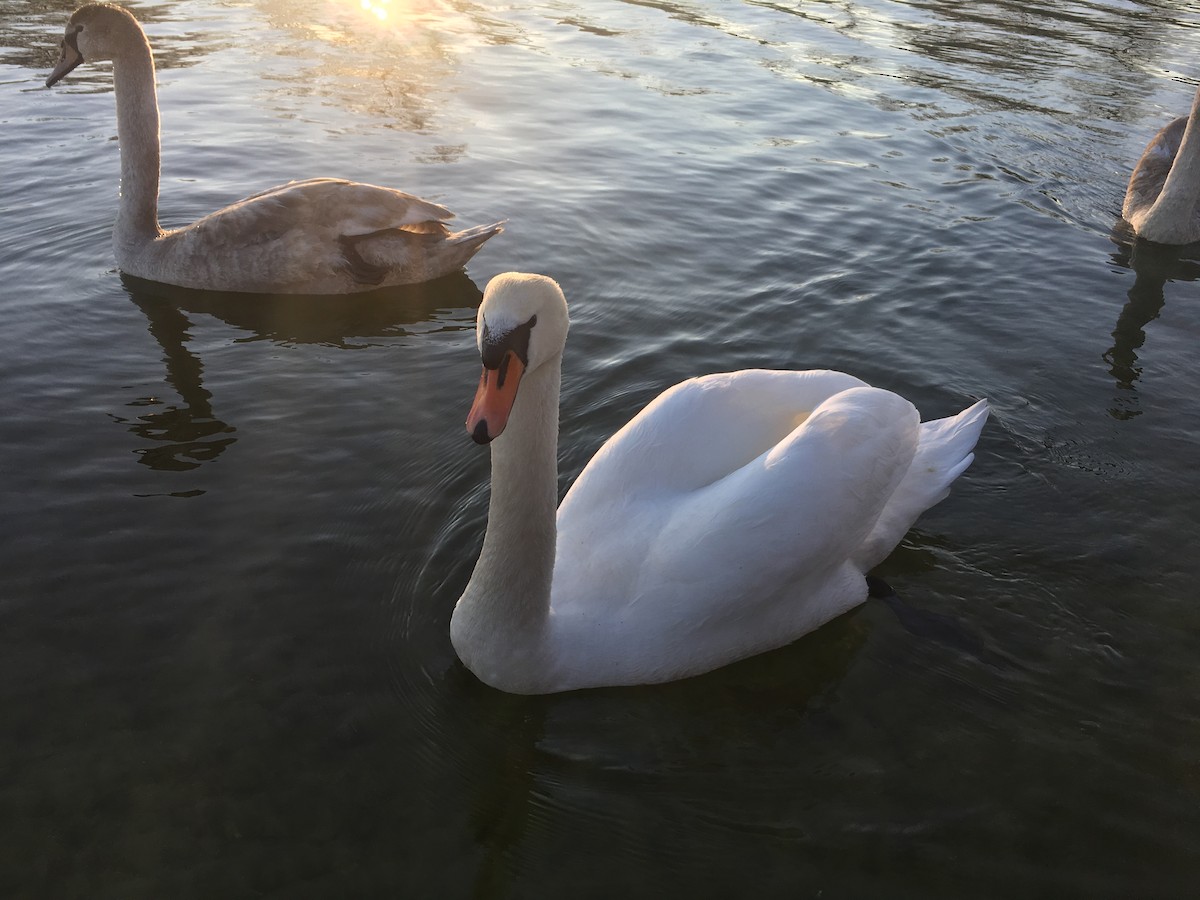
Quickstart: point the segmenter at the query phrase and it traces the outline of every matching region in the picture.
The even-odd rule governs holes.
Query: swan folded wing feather
[[[311,205],[327,221],[333,220],[348,233],[367,232],[387,227],[416,226],[427,222],[448,220],[454,217],[454,213],[444,207],[406,192],[371,184],[327,177],[318,177],[304,180],[294,180],[251,195],[213,214],[216,215],[271,196],[295,212],[297,204]]]
[[[219,230],[223,239],[231,243],[261,241],[263,235],[278,237],[292,232],[300,233],[356,236],[393,228],[427,231],[431,225],[445,232],[441,221],[454,216],[445,208],[405,193],[381,187],[335,179],[317,178],[277,186],[219,209],[170,234],[178,234],[193,229],[211,232]]]
[[[900,484],[890,497],[875,526],[854,557],[855,565],[865,572],[877,565],[897,546],[921,514],[947,497],[952,484],[974,461],[973,450],[989,415],[989,406],[986,400],[981,400],[956,415],[922,423],[919,430],[919,441],[912,463]]]
[[[631,627],[631,640],[671,640],[671,634],[710,631],[718,643],[732,621],[767,623],[745,635],[746,654],[777,645],[779,634],[795,634],[790,616],[804,616],[811,628],[865,599],[865,581],[848,577],[845,567],[909,467],[916,448],[918,417],[910,403],[889,392],[871,388],[854,388],[832,397],[778,444],[714,482],[670,497],[612,498],[589,519],[581,512],[561,517],[552,606],[563,615],[603,616]],[[620,566],[604,571],[603,560],[620,560]],[[796,602],[779,604],[781,590],[792,595],[782,599]],[[779,607],[764,619],[761,612]]]
[[[614,491],[656,494],[690,490],[718,480],[741,467],[780,442],[821,403],[845,389],[865,386],[865,382],[844,373],[826,370],[794,371],[751,369],[691,378],[664,391],[607,441],[583,470],[559,508],[560,525],[577,505],[584,508],[613,501]]]
[[[304,284],[326,276],[342,260],[335,233],[300,196],[286,191],[275,191],[219,209],[187,226],[168,232],[146,246],[116,250],[119,267],[130,274],[152,279],[164,269],[188,274],[173,280],[185,287],[261,291],[284,289],[295,284]]]
[[[645,537],[671,533],[671,517],[681,495],[715,483],[774,448],[822,402],[844,390],[866,384],[841,372],[823,371],[743,370],[691,378],[660,394],[602,446],[575,481],[558,508],[554,593],[560,612],[568,607],[585,613],[601,601],[605,608],[633,601],[639,594],[634,581],[653,545]],[[613,568],[611,560],[622,560],[620,568]],[[608,600],[595,599],[601,592]]]
[[[690,559],[704,564],[691,566],[694,590],[709,592],[713,599],[712,617],[718,622],[723,614],[741,615],[740,606],[774,599],[779,587],[817,576],[817,581],[852,557],[870,531],[909,468],[917,446],[918,414],[909,402],[894,394],[874,388],[853,388],[826,401],[784,440],[754,461],[691,496],[676,509],[666,550],[676,558],[662,560],[659,569],[679,568]],[[722,601],[721,596],[737,598],[737,602]]]
[[[338,179],[326,177],[315,177],[308,179],[296,179],[261,190],[249,195],[230,205],[236,206],[242,203],[256,200],[277,193],[309,185],[331,182],[337,184],[351,184],[347,179]]]

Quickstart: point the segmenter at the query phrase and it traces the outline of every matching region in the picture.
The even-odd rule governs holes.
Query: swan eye
[[[531,331],[538,321],[535,313],[527,322],[502,332],[493,332],[487,322],[483,323],[480,343],[481,357],[485,368],[494,370],[499,368],[504,361],[507,353],[511,352],[518,357],[524,367],[528,367],[528,350]]]
[[[83,24],[76,24],[72,30],[66,33],[64,40],[64,53],[67,45],[77,54],[82,55],[79,50],[77,44],[77,37],[84,29]]]

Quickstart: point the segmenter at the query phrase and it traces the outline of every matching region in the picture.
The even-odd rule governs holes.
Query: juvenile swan
[[[439,205],[396,190],[337,179],[319,178],[280,185],[217,211],[182,229],[163,231],[157,213],[160,167],[159,119],[152,52],[142,28],[130,13],[116,6],[97,4],[80,7],[69,19],[61,47],[61,59],[45,82],[49,88],[82,62],[112,59],[121,163],[120,203],[112,240],[119,269],[136,277],[197,289],[249,292],[343,294],[433,279],[460,269],[487,239],[503,230],[500,223],[450,233],[444,221],[454,215]]]
[[[1158,243],[1179,245],[1200,241],[1200,89],[1194,99],[1190,115],[1176,119],[1161,129],[1149,144],[1136,165],[1129,182],[1121,214],[1133,227],[1139,237]]]
[[[567,305],[558,284],[544,276],[508,273],[491,280],[478,313],[477,342],[484,370],[466,428],[478,443],[491,443],[492,478],[488,522],[479,560],[450,620],[451,642],[465,665],[489,686],[526,694],[679,680],[787,644],[867,599],[865,574],[894,548],[922,512],[948,495],[951,482],[969,465],[989,408],[983,399],[955,417],[924,423],[910,402],[840,372],[745,370],[690,379],[662,393],[603,446],[583,471],[556,513],[558,416],[561,364],[568,328]]]

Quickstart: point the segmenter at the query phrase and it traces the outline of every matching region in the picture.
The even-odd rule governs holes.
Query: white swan
[[[98,4],[82,6],[69,18],[59,61],[45,83],[48,88],[84,61],[111,59],[113,66],[121,163],[121,198],[112,240],[120,270],[141,278],[197,289],[243,292],[342,294],[429,280],[459,270],[487,239],[503,230],[500,223],[450,233],[443,221],[454,215],[441,206],[400,191],[342,180],[319,178],[280,185],[215,212],[186,227],[165,232],[160,226],[157,213],[160,169],[159,121],[153,56],[144,32],[132,14],[116,6]]]
[[[1200,241],[1200,89],[1193,100],[1190,115],[1176,119],[1161,129],[1149,144],[1136,165],[1129,181],[1121,214],[1140,238],[1159,243],[1180,245]]]
[[[567,304],[556,282],[542,276],[508,273],[491,280],[479,310],[477,340],[485,369],[466,427],[478,443],[491,442],[492,477],[488,524],[478,563],[451,617],[451,640],[463,663],[485,683],[513,693],[545,693],[579,688],[663,682],[691,676],[788,643],[867,599],[866,573],[895,547],[920,513],[946,496],[952,481],[967,467],[989,409],[983,400],[956,416],[922,424],[909,401],[839,372],[746,370],[685,380],[659,396],[603,446],[583,471],[555,514],[560,367],[568,328]]]

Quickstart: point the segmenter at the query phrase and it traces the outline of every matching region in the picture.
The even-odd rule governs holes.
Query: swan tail
[[[981,400],[969,408],[954,416],[922,423],[917,450],[911,466],[880,515],[874,527],[854,557],[855,564],[865,573],[882,561],[899,543],[921,514],[948,496],[951,485],[973,462],[975,446],[989,414],[987,400]]]
[[[427,277],[435,277],[462,269],[486,241],[503,231],[503,221],[488,225],[478,226],[447,234],[430,247]]]
[[[383,229],[368,234],[340,237],[338,267],[359,284],[382,285],[412,284],[434,279],[462,269],[484,242],[503,230],[503,222],[480,226],[449,233],[440,221],[415,225]]]
[[[462,263],[466,262],[487,240],[503,231],[504,222],[497,222],[487,225],[477,226],[449,234],[446,238],[446,243],[454,248],[455,254],[463,254]]]

